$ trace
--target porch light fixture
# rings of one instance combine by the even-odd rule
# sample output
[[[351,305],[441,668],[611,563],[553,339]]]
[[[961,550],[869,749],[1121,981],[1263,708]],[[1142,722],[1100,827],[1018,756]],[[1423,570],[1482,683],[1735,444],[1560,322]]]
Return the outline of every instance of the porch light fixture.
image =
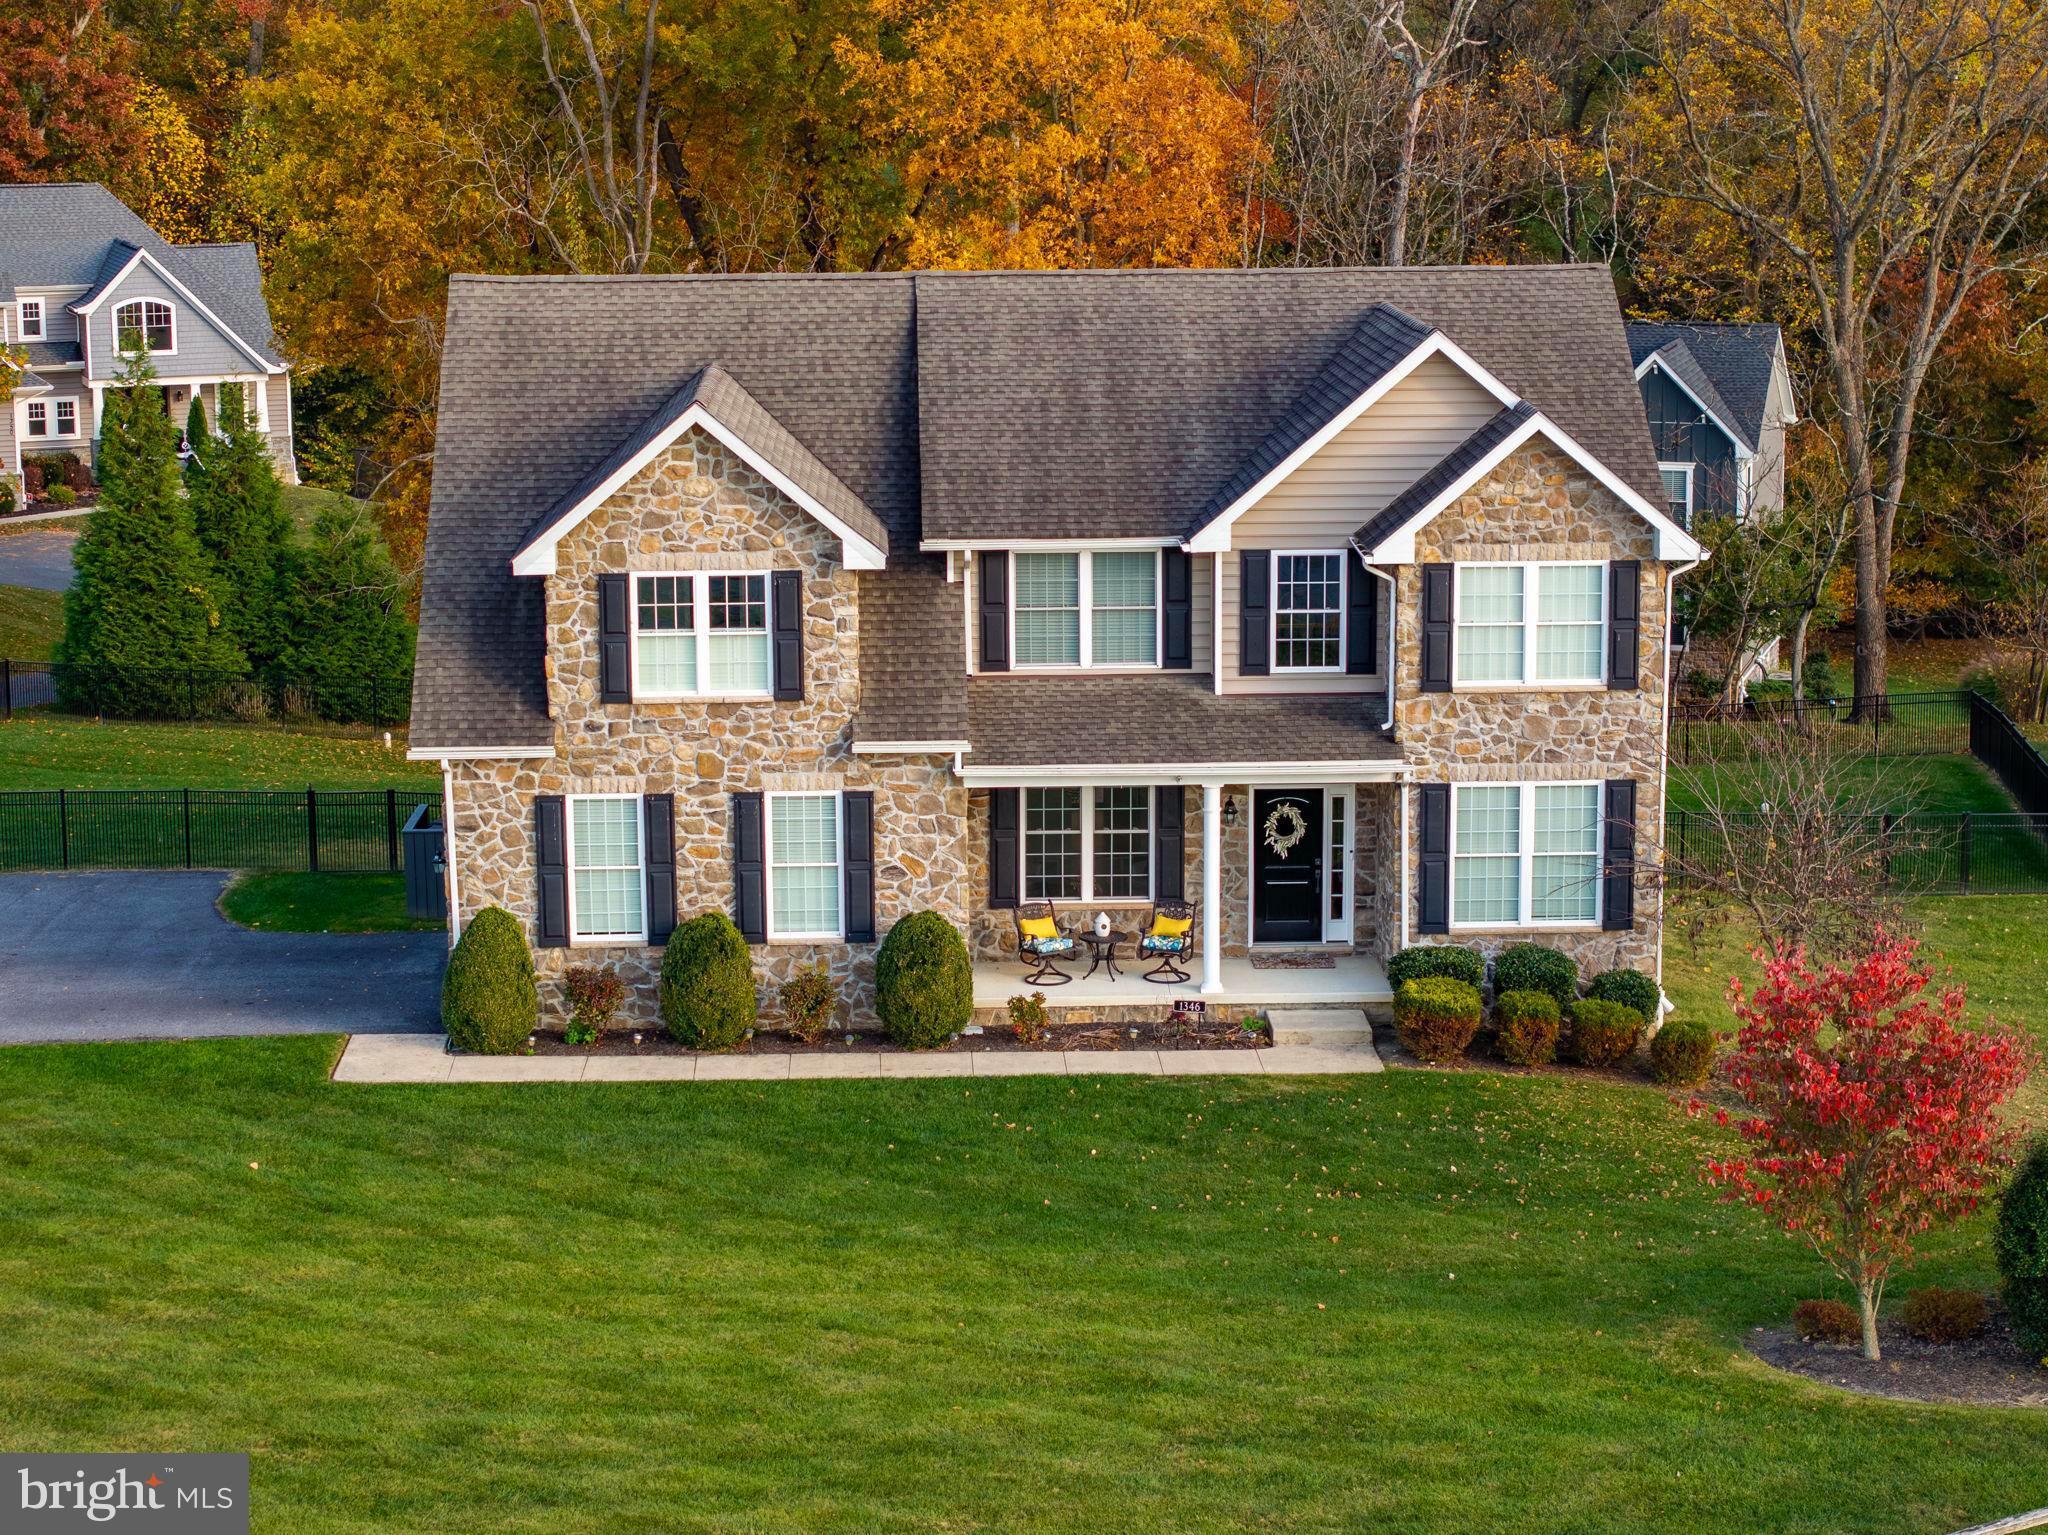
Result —
[[[1234,828],[1238,819],[1238,807],[1234,795],[1226,796],[1222,814],[1223,825]]]

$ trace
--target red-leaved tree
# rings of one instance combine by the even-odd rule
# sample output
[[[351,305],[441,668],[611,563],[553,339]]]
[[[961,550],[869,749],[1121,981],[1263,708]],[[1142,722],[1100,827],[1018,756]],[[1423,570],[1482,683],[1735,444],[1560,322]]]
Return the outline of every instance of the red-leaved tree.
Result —
[[[2022,1038],[1998,1028],[1965,1026],[1965,991],[1957,984],[1925,1000],[1932,971],[1915,963],[1916,941],[1880,932],[1852,965],[1812,972],[1803,950],[1778,949],[1752,994],[1731,980],[1729,998],[1742,1027],[1727,1066],[1727,1082],[1754,1112],[1744,1119],[1720,1109],[1717,1122],[1734,1125],[1752,1150],[1745,1157],[1707,1161],[1704,1176],[1731,1200],[1744,1200],[1772,1213],[1786,1230],[1801,1235],[1859,1297],[1866,1359],[1880,1358],[1876,1320],[1888,1277],[1910,1260],[1917,1235],[1968,1213],[2011,1163],[2013,1136],[1998,1111],[2024,1081],[2029,1061]]]

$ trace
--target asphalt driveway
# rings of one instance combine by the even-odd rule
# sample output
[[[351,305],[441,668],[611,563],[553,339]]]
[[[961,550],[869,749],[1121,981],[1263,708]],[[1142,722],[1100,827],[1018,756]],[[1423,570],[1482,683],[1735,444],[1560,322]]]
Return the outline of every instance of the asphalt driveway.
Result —
[[[70,531],[30,531],[12,533],[0,539],[0,585],[12,585],[50,591],[64,591],[74,579],[73,553],[80,534]]]
[[[228,922],[213,905],[229,876],[216,872],[152,871],[0,875],[0,1043],[83,1041],[311,1032],[406,1032],[438,1027],[438,990],[447,944],[439,932],[356,935],[253,933]]]

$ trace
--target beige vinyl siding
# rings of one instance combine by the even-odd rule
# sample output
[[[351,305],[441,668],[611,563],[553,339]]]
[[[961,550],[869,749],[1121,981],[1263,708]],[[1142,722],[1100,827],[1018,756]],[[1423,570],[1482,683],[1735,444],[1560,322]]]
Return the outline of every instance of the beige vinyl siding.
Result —
[[[1206,674],[1212,670],[1214,637],[1213,608],[1214,578],[1212,556],[1196,555],[1191,558],[1191,621],[1192,671]],[[963,611],[967,642],[966,662],[969,675],[980,672],[979,552],[956,553],[953,558],[967,562],[960,583],[963,594]],[[1026,675],[1045,676],[1046,668],[1033,668]],[[1091,668],[1090,673],[1119,671],[1119,668]],[[1153,668],[1131,668],[1138,671],[1149,671]]]
[[[298,484],[292,428],[290,390],[288,374],[269,375],[265,381],[268,434],[272,457],[281,478],[288,484]]]
[[[1221,556],[1224,692],[1381,691],[1384,678],[1335,675],[1238,677],[1239,548],[1345,550],[1358,528],[1502,408],[1497,401],[1447,358],[1430,357],[1362,416],[1348,426],[1240,518],[1232,530],[1233,551]],[[1386,648],[1383,634],[1376,649],[1383,654]],[[1387,613],[1382,588],[1381,622]]]

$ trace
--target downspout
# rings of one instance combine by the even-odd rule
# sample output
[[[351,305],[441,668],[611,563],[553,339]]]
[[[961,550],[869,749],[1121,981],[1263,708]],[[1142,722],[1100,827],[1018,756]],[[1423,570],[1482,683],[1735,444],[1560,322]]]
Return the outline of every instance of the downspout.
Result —
[[[1668,817],[1671,696],[1671,660],[1670,627],[1675,609],[1675,586],[1678,578],[1703,563],[1705,559],[1696,559],[1671,569],[1667,576],[1665,627],[1660,648],[1663,653],[1663,696],[1661,710],[1659,827],[1658,838],[1660,870],[1664,864]],[[1660,874],[1657,895],[1659,942],[1656,959],[1656,979],[1663,997],[1665,880]],[[1666,997],[1663,1004],[1667,1012],[1673,1006]]]
[[[1386,712],[1382,730],[1391,734],[1395,721],[1395,679],[1398,671],[1395,663],[1398,611],[1398,594],[1397,573],[1373,564],[1366,560],[1364,551],[1353,540],[1352,549],[1358,553],[1364,568],[1376,577],[1385,581],[1388,587],[1386,648],[1384,654],[1383,672],[1385,680]]]
[[[448,905],[448,943],[451,951],[459,939],[461,928],[461,913],[459,901],[459,884],[455,851],[455,813],[452,770],[452,759],[444,759],[443,774],[443,828],[444,844],[443,855],[446,871],[446,893]]]

